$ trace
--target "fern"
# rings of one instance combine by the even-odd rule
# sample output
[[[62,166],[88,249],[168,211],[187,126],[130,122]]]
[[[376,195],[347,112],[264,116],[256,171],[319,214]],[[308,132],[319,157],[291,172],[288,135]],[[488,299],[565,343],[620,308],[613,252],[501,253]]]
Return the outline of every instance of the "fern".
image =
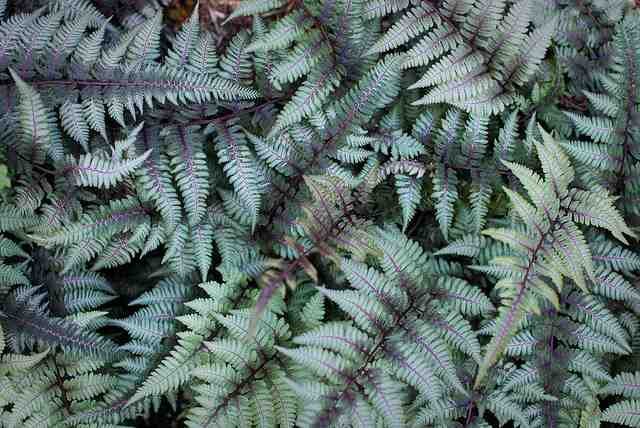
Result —
[[[530,33],[526,33],[531,10],[526,2],[519,2],[504,16],[504,2],[469,2],[461,0],[438,6],[428,3],[417,5],[406,12],[374,46],[369,49],[369,53],[381,53],[404,45],[410,40],[427,33],[409,53],[406,67],[415,67],[431,63],[429,69],[411,88],[433,88],[415,103],[422,104],[446,102],[472,112],[493,113],[501,111],[514,100],[510,92],[512,86],[525,84],[538,66],[554,34],[556,23],[553,19]]]
[[[632,118],[638,102],[637,71],[639,65],[637,57],[633,52],[633,45],[640,37],[640,31],[636,20],[626,19],[620,22],[613,41],[614,46],[613,63],[608,73],[602,75],[601,80],[605,93],[584,92],[596,115],[586,116],[572,112],[566,112],[575,127],[576,132],[591,140],[564,144],[568,152],[580,162],[600,171],[610,185],[616,187],[623,197],[621,203],[623,209],[636,213],[635,204],[627,202],[635,200],[637,187],[634,183],[636,179],[637,163],[635,154],[636,150],[637,130]],[[608,171],[616,171],[613,177],[608,176]]]
[[[496,328],[496,332],[489,346],[483,363],[476,378],[476,387],[480,384],[489,369],[498,359],[516,330],[526,308],[535,310],[538,297],[558,305],[555,288],[561,287],[563,277],[570,279],[580,288],[586,291],[586,277],[595,280],[590,250],[581,231],[574,222],[584,223],[584,217],[577,215],[573,199],[577,195],[584,195],[586,191],[569,187],[574,177],[574,171],[568,159],[550,135],[541,129],[544,143],[536,142],[536,148],[545,176],[544,180],[536,173],[520,165],[505,163],[520,180],[526,190],[533,205],[520,195],[507,189],[507,193],[513,204],[518,216],[528,226],[524,233],[510,229],[487,229],[486,234],[511,246],[521,256],[497,261],[509,269],[509,274],[500,280],[504,298],[509,304],[504,306]],[[612,224],[599,225],[608,229],[621,241],[627,242],[623,234],[634,236],[610,202],[605,206],[584,206],[585,213],[591,210],[614,220]],[[552,287],[539,278],[539,274],[548,277],[554,282]]]
[[[246,138],[237,125],[233,124],[222,123],[217,126],[217,140],[216,144],[217,154],[220,161],[224,166],[225,173],[244,204],[246,208],[254,226],[257,220],[258,212],[260,207],[261,195],[261,178],[257,171],[256,163],[253,155],[248,147]]]
[[[449,335],[436,327],[437,323],[448,324],[435,309],[437,305],[437,289],[448,284],[421,284],[422,275],[429,272],[429,264],[417,245],[409,241],[392,242],[390,232],[380,232],[377,242],[383,273],[361,263],[345,259],[340,264],[354,290],[333,290],[321,288],[321,292],[346,312],[353,321],[346,324],[338,322],[325,325],[293,340],[302,348],[279,350],[295,361],[306,366],[323,381],[302,382],[296,389],[304,396],[314,399],[304,406],[299,421],[303,425],[325,424],[329,418],[337,418],[347,423],[362,418],[373,421],[379,419],[392,426],[403,426],[406,419],[403,410],[402,385],[408,385],[431,400],[438,400],[446,390],[451,389],[466,396],[467,392],[458,379],[445,340]],[[465,327],[465,320],[461,318],[451,328],[452,332]],[[434,320],[417,318],[416,313],[430,313]]]
[[[638,426],[640,312],[638,234],[638,79],[640,38],[637,7],[627,0],[372,0],[193,2],[99,0],[0,0],[0,426],[14,427],[109,427],[133,425],[223,427],[559,427]]]

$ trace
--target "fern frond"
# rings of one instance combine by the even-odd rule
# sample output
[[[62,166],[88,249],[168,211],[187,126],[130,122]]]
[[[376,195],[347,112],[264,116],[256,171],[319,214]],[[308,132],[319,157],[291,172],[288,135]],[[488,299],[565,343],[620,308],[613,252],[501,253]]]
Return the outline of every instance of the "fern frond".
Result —
[[[237,124],[233,123],[221,123],[217,125],[216,149],[218,157],[223,165],[225,173],[241,199],[249,211],[249,214],[252,219],[252,228],[255,227],[261,202],[263,185],[263,180],[257,169],[254,156],[248,147],[245,135]]]
[[[227,19],[227,21],[243,16],[256,15],[267,12],[280,7],[284,5],[284,0],[249,0],[243,2],[231,13]]]
[[[602,421],[625,425],[631,427],[636,426],[640,424],[640,418],[638,409],[640,408],[640,403],[636,400],[625,400],[610,406],[602,413]]]
[[[180,126],[166,129],[164,137],[169,144],[168,152],[171,159],[172,172],[185,203],[186,214],[190,225],[196,225],[204,218],[209,192],[208,180],[209,172],[201,140],[195,133],[193,129]]]
[[[32,154],[31,161],[35,163],[42,163],[44,159],[39,157],[39,152],[46,153],[54,162],[61,161],[64,152],[61,143],[61,139],[55,118],[51,111],[46,108],[39,94],[19,77],[13,69],[9,69],[10,74],[16,83],[20,100],[18,105],[18,109],[20,121],[20,127],[23,143]]]
[[[521,218],[528,223],[526,235],[507,230],[490,230],[485,233],[506,243],[523,256],[514,265],[514,274],[498,283],[509,303],[501,308],[498,325],[476,379],[476,387],[480,384],[490,368],[504,351],[528,308],[534,307],[535,303],[530,300],[532,290],[557,304],[557,298],[553,289],[537,278],[538,272],[552,279],[556,287],[560,287],[562,275],[573,279],[584,291],[586,287],[583,272],[593,279],[594,274],[590,250],[577,226],[568,217],[568,213],[562,211],[560,199],[566,199],[569,194],[569,186],[574,177],[574,172],[567,158],[552,137],[542,131],[544,143],[535,143],[545,176],[544,181],[529,170],[515,167],[509,163],[505,163],[522,180],[534,203],[533,207],[513,192],[509,192]],[[618,347],[614,344],[601,345],[610,350]],[[555,193],[554,200],[548,198]],[[543,190],[546,184],[548,190]]]
[[[175,39],[170,50],[167,55],[166,62],[167,66],[178,69],[187,65],[192,56],[199,58],[201,56],[196,53],[197,45],[200,39],[199,4],[196,4],[188,21],[182,26]]]
[[[130,406],[137,401],[149,395],[159,395],[175,389],[189,378],[191,370],[195,367],[195,362],[192,358],[193,353],[202,342],[202,338],[194,334],[186,333],[182,333],[178,340],[178,344],[151,375],[128,401],[126,406]]]
[[[139,166],[143,164],[152,151],[149,150],[138,157],[126,160],[107,158],[100,156],[95,156],[90,153],[82,155],[76,160],[72,158],[68,159],[66,170],[74,176],[78,185],[82,186],[102,188],[109,188],[114,186],[136,170]]]
[[[45,315],[44,311],[29,294],[19,294],[11,297],[8,303],[0,313],[0,319],[5,320],[5,326],[15,348],[21,349],[23,344],[38,341],[51,346],[60,346],[63,350],[80,355],[87,355],[93,358],[113,358],[118,353],[115,344],[93,332],[83,331],[78,325],[60,318],[51,318]]]

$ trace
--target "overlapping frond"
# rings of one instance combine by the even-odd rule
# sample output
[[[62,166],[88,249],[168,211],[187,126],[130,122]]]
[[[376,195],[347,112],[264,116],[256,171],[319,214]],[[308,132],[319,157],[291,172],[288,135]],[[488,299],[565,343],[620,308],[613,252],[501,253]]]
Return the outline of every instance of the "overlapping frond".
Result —
[[[628,0],[371,0],[244,0],[240,2],[128,2],[120,0],[0,1],[0,425],[11,427],[108,427],[175,423],[193,427],[559,427],[638,426],[640,294],[637,288],[640,259],[634,246],[640,217],[639,113],[640,28],[637,9]]]
[[[586,278],[595,279],[594,269],[590,250],[582,233],[576,223],[586,223],[583,217],[572,218],[571,211],[573,200],[569,187],[574,177],[574,171],[567,157],[552,137],[541,130],[544,141],[535,143],[544,174],[544,179],[529,169],[509,162],[504,162],[521,181],[533,204],[517,193],[506,188],[507,193],[520,220],[526,225],[526,229],[521,231],[510,229],[487,229],[485,234],[505,243],[515,251],[516,257],[495,260],[495,264],[508,266],[509,271],[498,283],[504,300],[509,303],[502,306],[495,332],[476,380],[476,386],[480,384],[490,368],[504,351],[527,310],[538,311],[537,299],[546,300],[558,307],[557,293],[561,289],[564,277],[573,281],[577,286],[586,291]],[[610,203],[601,213],[612,219],[621,217]],[[634,235],[624,224],[610,225],[609,230],[616,234],[618,227],[622,227],[627,235]],[[551,278],[553,286],[543,280],[541,276]],[[619,239],[626,240],[620,232]]]

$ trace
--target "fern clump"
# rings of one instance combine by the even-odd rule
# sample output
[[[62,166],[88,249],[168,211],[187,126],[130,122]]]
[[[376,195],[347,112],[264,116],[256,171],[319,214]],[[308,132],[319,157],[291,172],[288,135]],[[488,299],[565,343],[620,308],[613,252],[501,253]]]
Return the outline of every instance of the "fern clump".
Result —
[[[559,427],[640,426],[640,312],[638,232],[640,225],[640,18],[634,1],[522,0],[242,0],[223,20],[212,2],[194,2],[190,17],[177,26],[167,25],[166,1],[126,2],[119,0],[0,0],[0,427],[186,426],[191,427]]]

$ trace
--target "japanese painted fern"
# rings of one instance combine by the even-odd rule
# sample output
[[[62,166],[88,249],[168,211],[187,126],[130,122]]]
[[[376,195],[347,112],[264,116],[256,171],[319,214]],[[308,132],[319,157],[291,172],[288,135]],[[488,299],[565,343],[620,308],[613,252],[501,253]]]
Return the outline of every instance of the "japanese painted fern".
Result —
[[[200,1],[183,23],[171,22],[160,1],[80,0],[0,0],[0,427],[104,427],[143,426],[234,427],[559,427],[640,426],[640,255],[637,250],[640,183],[640,21],[635,1],[617,0],[244,0],[222,21],[214,2]]]

